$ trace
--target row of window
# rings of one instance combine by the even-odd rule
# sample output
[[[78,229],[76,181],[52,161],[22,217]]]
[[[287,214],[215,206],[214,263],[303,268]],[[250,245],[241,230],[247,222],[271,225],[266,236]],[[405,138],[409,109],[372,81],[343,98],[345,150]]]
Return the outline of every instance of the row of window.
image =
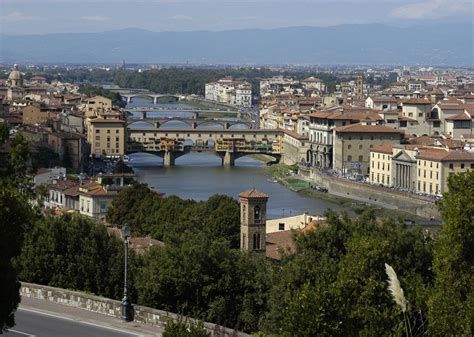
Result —
[[[347,157],[347,161],[350,162],[352,162],[352,155],[348,155]],[[360,159],[357,161],[362,162],[363,160],[363,155],[360,155],[358,158]]]
[[[377,169],[383,168],[381,169],[384,170],[385,170],[385,163],[382,163],[382,165],[380,165],[380,162],[377,162]],[[375,161],[372,161],[372,169],[376,168],[375,167]],[[389,172],[390,168],[390,164],[388,163],[387,163],[387,169]]]
[[[99,134],[101,130],[102,129],[98,129],[98,127],[96,130],[96,134]],[[110,134],[111,132],[110,128],[109,130],[108,128],[106,131],[107,134]],[[115,133],[118,134],[120,130],[120,129],[115,129]]]

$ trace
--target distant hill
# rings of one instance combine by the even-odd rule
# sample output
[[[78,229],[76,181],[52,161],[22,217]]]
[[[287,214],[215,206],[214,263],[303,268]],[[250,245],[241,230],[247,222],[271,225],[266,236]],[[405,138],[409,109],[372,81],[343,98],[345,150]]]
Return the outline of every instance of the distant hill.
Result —
[[[12,63],[40,62],[63,63],[119,63],[123,60],[132,63],[158,63],[243,64],[413,64],[472,66],[474,58],[473,51],[473,26],[468,24],[421,25],[402,28],[378,24],[363,24],[359,25],[343,25],[328,27],[295,27],[263,30],[259,29],[237,30],[214,32],[206,31],[184,32],[154,32],[137,29],[128,29],[97,33],[69,33],[38,35],[0,35],[1,43],[0,61]]]

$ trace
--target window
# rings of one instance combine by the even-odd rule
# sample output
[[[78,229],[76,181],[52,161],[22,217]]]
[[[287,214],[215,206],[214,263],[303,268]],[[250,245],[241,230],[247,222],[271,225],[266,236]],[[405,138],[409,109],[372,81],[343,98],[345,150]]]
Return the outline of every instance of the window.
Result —
[[[363,136],[361,134],[360,139],[361,140],[363,140]]]
[[[359,149],[362,149],[362,145],[359,145]]]
[[[285,224],[283,223],[279,223],[279,230],[281,231],[285,230]]]
[[[348,147],[348,149],[351,149],[351,144],[349,144]]]
[[[255,250],[259,250],[260,248],[260,233],[255,233],[253,236],[253,249]]]
[[[363,160],[363,155],[360,155],[359,158],[359,162],[362,162]]]
[[[119,148],[119,143],[116,143],[115,147],[118,148]]]
[[[453,169],[454,167],[453,163],[450,163],[449,166],[450,169]]]
[[[116,134],[120,133],[119,132],[119,129],[116,129]]]
[[[472,162],[470,166],[471,166],[471,169],[474,169],[474,164]]]
[[[464,169],[465,165],[464,163],[461,163],[461,169]]]
[[[373,140],[374,140],[374,136],[371,136],[370,139]]]
[[[418,113],[418,117],[423,117],[423,113]]]
[[[98,130],[97,128],[95,131],[96,134],[99,134],[100,132],[99,128]]]
[[[96,140],[100,140],[100,136],[96,136]]]
[[[255,206],[254,211],[254,221],[256,222],[260,222],[260,216],[261,216],[260,212],[260,208],[259,206]]]
[[[119,137],[116,137],[116,142],[119,142]]]
[[[350,155],[348,155],[347,160],[349,162],[353,161],[352,160],[352,156]]]
[[[107,129],[107,133],[110,134],[110,129]]]

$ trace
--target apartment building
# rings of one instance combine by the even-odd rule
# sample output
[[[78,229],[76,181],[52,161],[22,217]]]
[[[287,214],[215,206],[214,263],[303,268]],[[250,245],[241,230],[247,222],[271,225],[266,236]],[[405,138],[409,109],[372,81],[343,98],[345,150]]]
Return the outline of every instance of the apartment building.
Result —
[[[84,112],[86,117],[95,117],[100,113],[106,112],[112,110],[112,100],[108,98],[101,96],[96,96],[89,98],[85,101]]]
[[[474,153],[459,151],[451,151],[444,149],[434,149],[429,148],[425,149],[421,149],[416,156],[417,164],[417,192],[433,195],[440,195],[448,190],[447,184],[449,176],[458,173],[465,172],[469,170],[474,170]]]
[[[390,187],[392,186],[391,171],[391,165],[393,153],[393,144],[382,144],[384,145],[374,146],[370,151],[370,171],[369,180],[371,184],[384,185],[382,186]]]
[[[224,78],[216,82],[206,83],[205,86],[205,98],[212,101],[244,107],[251,107],[252,103],[252,91],[251,84],[245,81],[232,80],[229,76],[228,78]]]
[[[122,157],[126,152],[126,123],[124,120],[117,118],[96,118],[88,120],[88,129],[87,140],[91,147],[91,155],[97,156],[114,157]]]
[[[55,119],[59,118],[59,115],[62,109],[53,107],[49,107],[43,104],[32,104],[28,105],[22,109],[23,119],[23,124],[33,125],[34,124],[42,124]]]

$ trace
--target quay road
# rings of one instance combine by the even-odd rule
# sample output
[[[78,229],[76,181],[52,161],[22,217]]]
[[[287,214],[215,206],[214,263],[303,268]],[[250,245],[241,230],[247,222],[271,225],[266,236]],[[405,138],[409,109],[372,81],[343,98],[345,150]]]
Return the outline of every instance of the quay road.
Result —
[[[142,337],[161,336],[162,329],[158,328],[136,323],[125,323],[118,319],[80,309],[40,300],[22,297],[22,303],[15,315],[16,325],[3,334],[3,336],[10,337],[117,337]]]

